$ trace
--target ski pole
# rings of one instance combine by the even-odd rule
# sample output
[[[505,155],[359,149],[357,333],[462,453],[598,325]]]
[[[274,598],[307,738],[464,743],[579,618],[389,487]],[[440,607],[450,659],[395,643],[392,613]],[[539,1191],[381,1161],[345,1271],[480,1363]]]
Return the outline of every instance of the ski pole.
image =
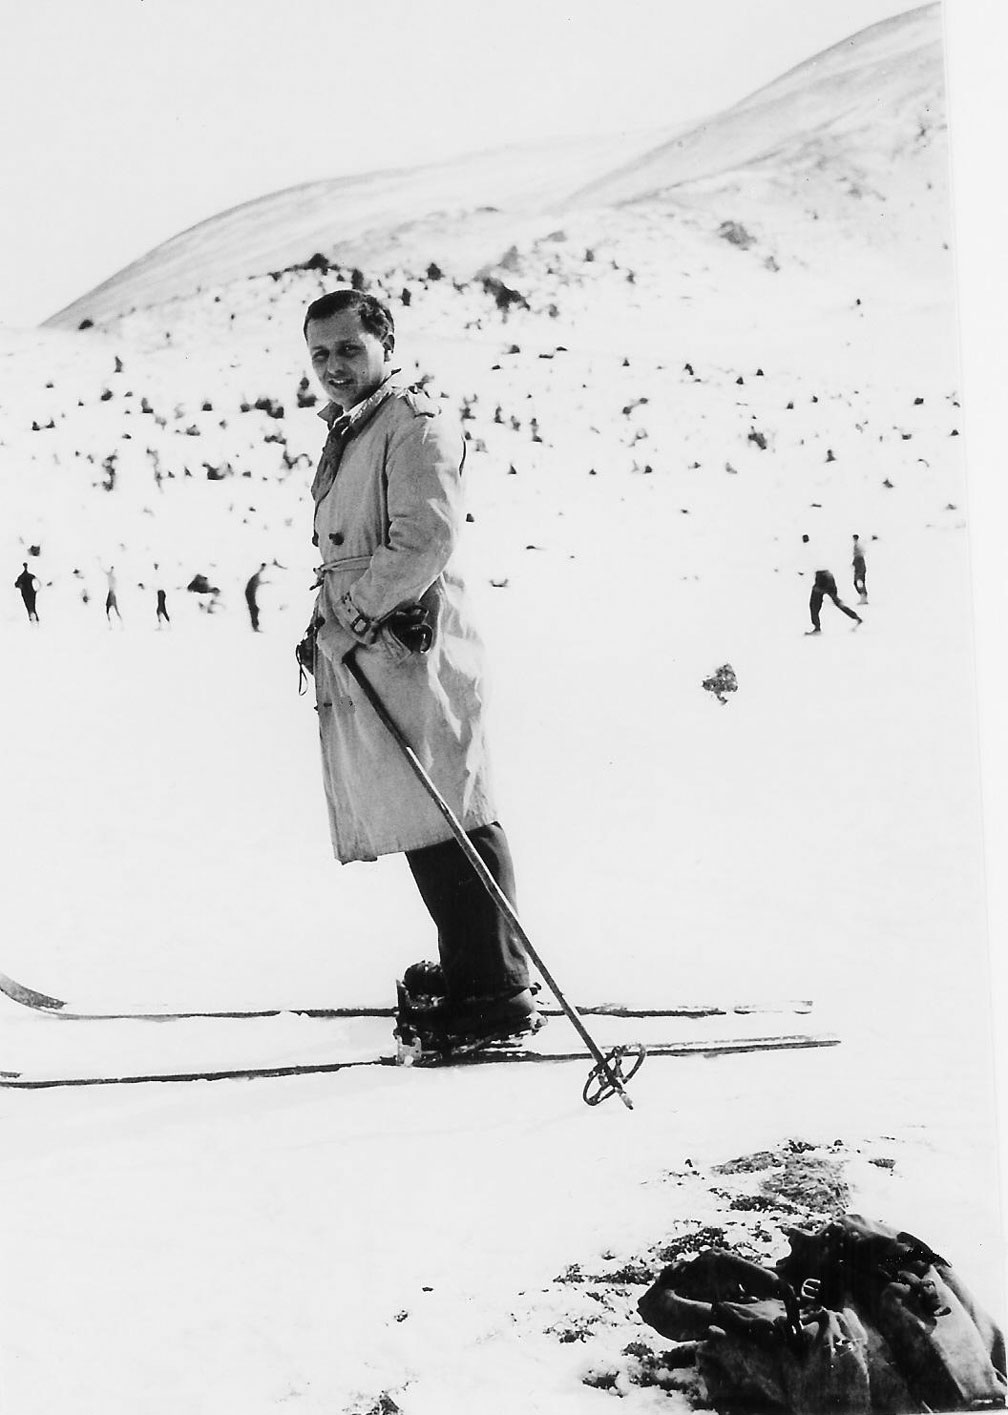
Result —
[[[633,1103],[623,1084],[636,1073],[644,1059],[643,1049],[636,1049],[634,1062],[628,1074],[623,1073],[620,1063],[622,1052],[618,1047],[605,1056],[588,1032],[574,1007],[569,1003],[538,954],[513,908],[466,834],[461,824],[436,786],[355,658],[356,644],[343,657],[342,661],[365,695],[376,714],[395,741],[415,775],[438,808],[482,885],[521,941],[527,953],[579,1034],[596,1063],[585,1085],[583,1097],[588,1104],[595,1104],[616,1092],[627,1109],[633,1109]],[[599,1084],[592,1092],[593,1080]]]

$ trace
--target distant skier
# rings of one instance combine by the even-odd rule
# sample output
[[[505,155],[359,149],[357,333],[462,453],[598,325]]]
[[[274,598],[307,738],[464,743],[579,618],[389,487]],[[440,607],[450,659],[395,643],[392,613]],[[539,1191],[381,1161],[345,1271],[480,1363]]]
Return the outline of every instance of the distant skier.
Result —
[[[852,562],[854,574],[854,587],[860,598],[859,601],[862,605],[867,603],[866,576],[866,563],[864,549],[856,532],[853,536],[853,557]]]
[[[154,568],[156,576],[156,606],[157,628],[162,628],[162,622],[170,624],[170,617],[167,610],[166,597],[166,592],[160,582],[159,567],[156,562]]]
[[[118,607],[117,598],[117,579],[114,566],[102,568],[107,580],[107,593],[105,607],[107,621],[111,624],[111,616],[113,611],[121,623],[122,617]]]
[[[839,598],[835,577],[829,570],[815,567],[812,571],[814,578],[809,604],[810,615],[813,627],[807,634],[817,634],[821,633],[820,611],[824,598],[829,598],[840,611],[860,625],[862,621],[859,615],[843,603]],[[806,551],[810,551],[809,535],[803,534],[802,541]]]
[[[258,569],[249,579],[245,588],[245,597],[253,631],[260,632],[259,619],[259,608],[257,598],[258,590],[262,582],[263,575],[267,567],[267,563],[263,562]]]
[[[29,622],[39,623],[39,618],[36,608],[36,597],[38,586],[38,582],[35,576],[29,571],[27,562],[23,562],[23,570],[14,582],[14,587],[20,591],[27,613]]]

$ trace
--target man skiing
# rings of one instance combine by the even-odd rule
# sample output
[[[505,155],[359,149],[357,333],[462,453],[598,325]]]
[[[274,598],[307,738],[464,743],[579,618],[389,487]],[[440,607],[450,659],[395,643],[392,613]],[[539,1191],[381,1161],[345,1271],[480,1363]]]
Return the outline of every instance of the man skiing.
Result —
[[[121,624],[122,618],[117,601],[117,578],[114,565],[107,568],[102,567],[107,580],[107,592],[105,604],[106,618],[110,625],[113,611]]]
[[[434,1000],[423,1011],[424,1042],[441,1048],[529,1031],[538,1022],[524,949],[481,884],[438,809],[418,785],[403,755],[342,661],[349,650],[426,769],[509,902],[515,903],[515,879],[509,847],[494,804],[483,721],[482,649],[455,554],[465,517],[462,483],[464,440],[426,394],[394,382],[394,324],[388,307],[366,292],[342,289],[323,296],[309,306],[303,327],[314,373],[329,401],[319,414],[330,430],[312,487],[315,510],[313,543],[320,549],[319,589],[309,633],[311,648],[298,654],[314,670],[324,782],[334,854],[343,863],[402,851],[438,933],[441,978],[432,984],[422,965],[407,971]]]
[[[821,634],[820,611],[824,598],[829,598],[840,611],[860,625],[862,621],[859,615],[847,606],[839,599],[836,581],[831,571],[823,568],[814,568],[812,572],[814,577],[809,604],[810,615],[813,627],[806,634]],[[802,542],[808,554],[810,550],[809,535],[803,533]]]
[[[864,549],[856,532],[853,536],[853,554],[852,563],[854,575],[854,587],[859,596],[859,601],[862,605],[867,603],[866,576],[866,563]]]
[[[158,563],[154,563],[156,603],[156,623],[159,631],[162,627],[162,623],[170,624],[170,618],[167,607],[166,592],[163,585]]]
[[[260,612],[257,597],[259,588],[263,580],[263,575],[267,568],[267,562],[262,562],[259,568],[250,578],[246,584],[244,593],[250,618],[251,629],[255,632],[260,632],[259,618]]]
[[[36,597],[38,585],[37,578],[29,571],[27,562],[23,562],[23,569],[14,582],[14,587],[19,590],[27,612],[29,622],[39,623],[39,618],[36,607]]]

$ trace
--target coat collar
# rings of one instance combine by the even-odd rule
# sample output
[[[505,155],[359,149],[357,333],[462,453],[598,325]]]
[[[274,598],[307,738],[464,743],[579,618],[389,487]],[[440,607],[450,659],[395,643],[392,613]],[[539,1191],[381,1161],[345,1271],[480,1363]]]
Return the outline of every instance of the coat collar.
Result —
[[[316,415],[325,421],[331,432],[337,422],[341,423],[343,429],[349,432],[355,432],[363,422],[368,421],[372,415],[392,392],[394,387],[392,377],[400,370],[393,370],[389,377],[367,398],[354,405],[348,412],[343,412],[340,404],[330,401]]]
[[[357,404],[347,413],[342,413],[338,404],[331,402],[318,412],[318,416],[328,423],[329,433],[311,488],[311,494],[316,505],[327,495],[336,477],[345,446],[366,425],[396,389],[389,376],[371,395]]]

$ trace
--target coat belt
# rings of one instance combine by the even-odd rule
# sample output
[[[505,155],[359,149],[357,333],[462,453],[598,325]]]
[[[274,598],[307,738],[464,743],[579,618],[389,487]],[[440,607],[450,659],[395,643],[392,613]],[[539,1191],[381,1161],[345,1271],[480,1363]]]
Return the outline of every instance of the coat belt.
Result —
[[[318,588],[323,584],[324,576],[329,573],[336,570],[366,570],[370,565],[372,556],[364,555],[344,558],[322,562],[315,570],[316,578],[312,588]]]

